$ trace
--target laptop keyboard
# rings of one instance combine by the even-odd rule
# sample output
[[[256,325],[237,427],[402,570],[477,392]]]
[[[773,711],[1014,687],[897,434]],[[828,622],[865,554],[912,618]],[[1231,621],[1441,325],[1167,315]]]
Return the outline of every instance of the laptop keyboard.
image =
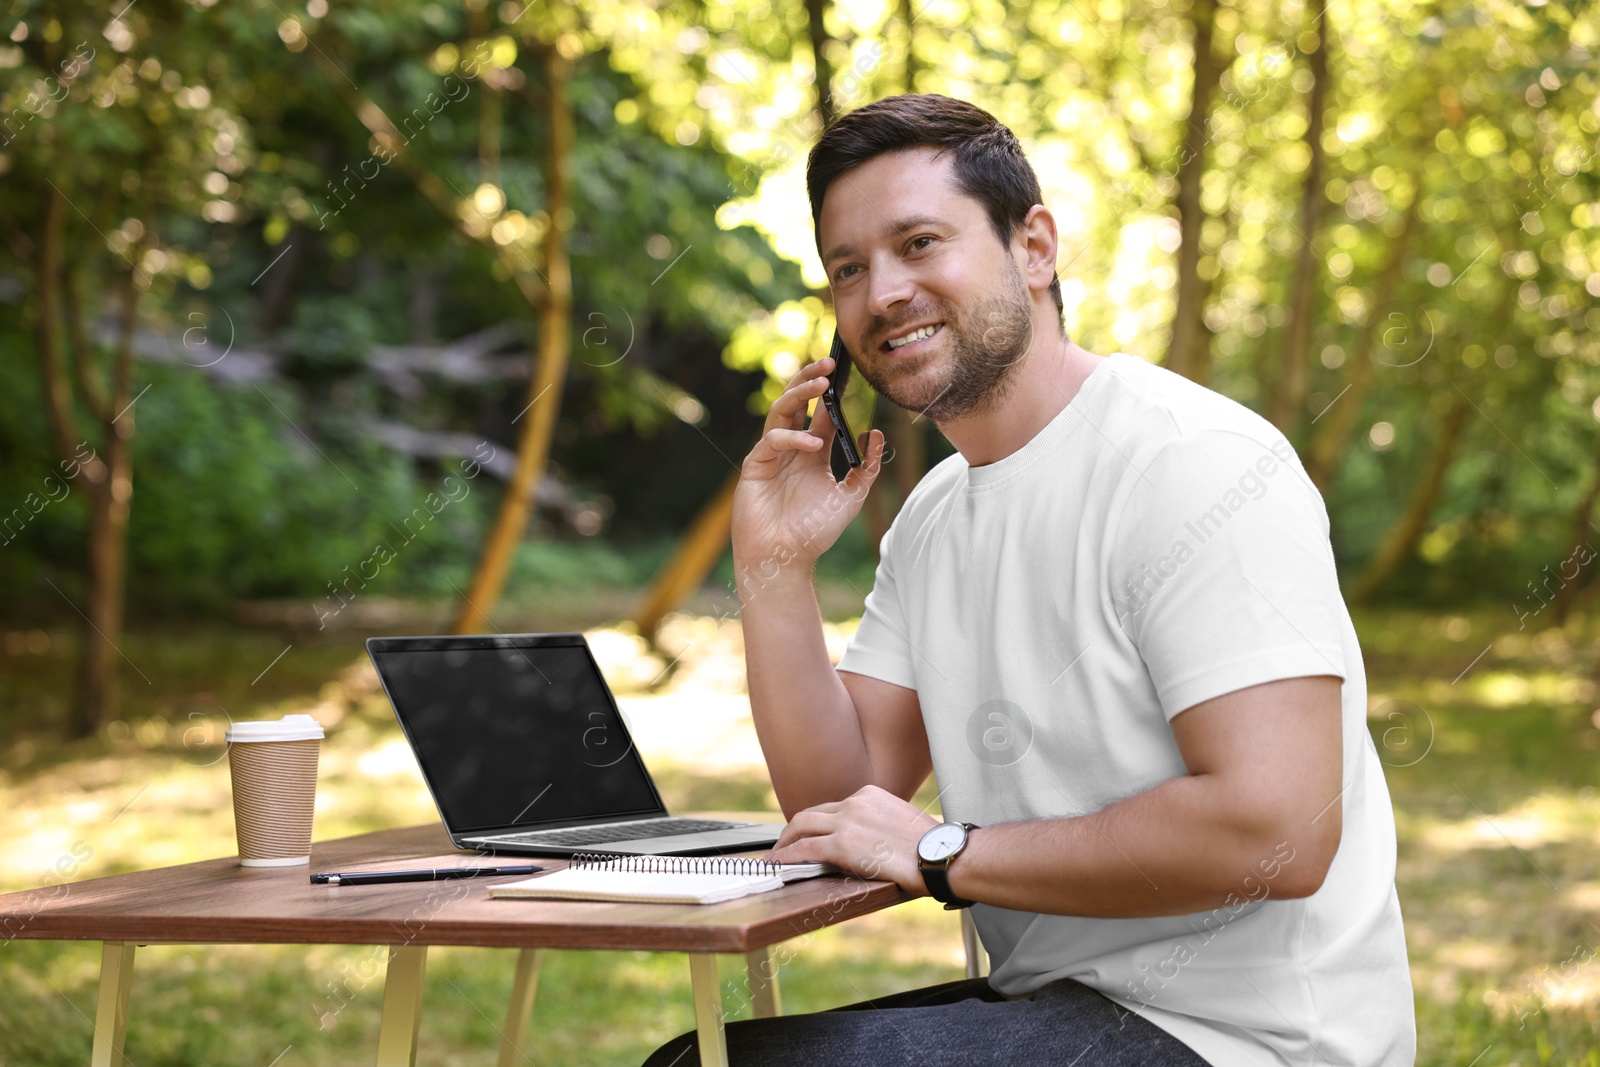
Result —
[[[661,818],[601,827],[583,827],[561,830],[538,831],[521,834],[498,836],[492,840],[534,844],[568,846],[590,846],[611,842],[735,828],[747,824],[735,822],[682,818]]]

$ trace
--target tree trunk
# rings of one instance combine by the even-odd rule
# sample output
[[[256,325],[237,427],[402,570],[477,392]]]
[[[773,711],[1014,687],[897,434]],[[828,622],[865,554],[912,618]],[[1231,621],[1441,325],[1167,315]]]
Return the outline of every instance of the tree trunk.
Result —
[[[1592,517],[1596,503],[1600,501],[1600,438],[1597,438],[1591,483],[1575,511],[1568,551],[1564,559],[1570,559],[1577,554],[1578,550],[1588,545],[1591,533],[1595,532]],[[1573,581],[1566,582],[1556,591],[1553,602],[1555,626],[1565,625],[1576,598],[1583,588],[1593,583],[1593,568],[1579,572]]]
[[[1310,339],[1319,279],[1318,261],[1315,245],[1324,200],[1323,183],[1325,156],[1322,144],[1329,73],[1326,0],[1313,0],[1315,47],[1306,58],[1313,79],[1308,99],[1305,141],[1310,153],[1303,189],[1301,208],[1301,243],[1296,264],[1280,374],[1268,411],[1268,418],[1285,436],[1290,436],[1303,415],[1308,372]]]
[[[88,496],[90,504],[87,621],[89,625],[80,662],[79,687],[72,717],[75,736],[91,736],[117,708],[117,666],[124,623],[126,584],[126,535],[133,493],[131,448],[135,426],[135,409],[132,403],[135,329],[139,291],[130,272],[124,290],[123,322],[115,357],[110,409],[99,417],[108,477],[93,486]],[[75,354],[81,363],[90,359],[87,348]]]
[[[1307,449],[1306,466],[1307,474],[1320,491],[1326,491],[1349,445],[1351,435],[1374,377],[1373,350],[1385,310],[1390,304],[1416,230],[1422,198],[1422,174],[1420,170],[1413,175],[1413,198],[1407,209],[1401,233],[1394,239],[1389,258],[1375,286],[1373,303],[1348,362],[1350,366],[1348,387],[1315,420],[1322,423]]]
[[[866,537],[875,565],[880,560],[878,548],[892,521],[891,504],[887,497],[887,479],[880,479],[869,490],[860,513],[860,519],[865,527]]]
[[[501,141],[504,107],[502,94],[494,77],[486,76],[479,81],[482,87],[479,128],[478,148],[481,180],[501,187]],[[483,13],[481,9],[474,16],[481,17]]]
[[[886,454],[891,460],[888,470],[893,479],[881,478],[875,482],[865,502],[862,517],[866,525],[870,549],[876,561],[880,542],[898,511],[926,471],[927,424],[896,404],[888,403],[878,407],[884,412],[882,428],[886,438]],[[913,92],[918,66],[913,46],[913,22],[915,17],[910,0],[899,0],[899,12],[906,38],[903,77],[905,92]],[[892,488],[896,500],[888,500]]]
[[[1189,16],[1192,25],[1193,55],[1192,101],[1178,174],[1175,205],[1179,213],[1181,241],[1178,259],[1177,298],[1166,364],[1168,369],[1202,383],[1209,380],[1209,352],[1211,333],[1203,318],[1211,285],[1200,273],[1201,237],[1206,216],[1201,201],[1202,179],[1205,172],[1206,148],[1210,139],[1210,114],[1221,75],[1230,63],[1214,56],[1212,28],[1217,8],[1217,0],[1193,0]]]
[[[1380,547],[1357,583],[1352,599],[1362,603],[1370,603],[1381,586],[1415,550],[1441,494],[1445,477],[1454,459],[1465,422],[1471,407],[1465,395],[1456,390],[1456,395],[1441,422],[1441,429],[1425,468],[1406,509],[1391,528]]]
[[[903,83],[905,93],[915,93],[916,76],[919,69],[914,47],[914,21],[917,16],[913,9],[912,0],[899,0],[898,9],[900,20],[905,32],[905,49]]]
[[[65,195],[52,189],[39,242],[39,358],[46,415],[55,448],[63,462],[77,465],[89,511],[86,569],[87,597],[82,610],[82,639],[68,726],[73,737],[91,737],[117,707],[117,672],[125,609],[126,535],[132,496],[132,474],[134,338],[139,291],[130,272],[123,288],[122,320],[109,387],[95,380],[98,371],[77,290],[62,254],[65,234]],[[82,461],[77,410],[80,401],[98,427],[103,459],[97,452],[90,461]],[[81,396],[75,397],[63,336],[63,316],[73,352],[71,359]]]
[[[886,404],[886,444],[893,448],[894,467],[892,472],[897,495],[901,506],[927,471],[927,423],[895,404]],[[914,18],[912,0],[900,0],[900,14],[905,25],[906,43],[903,78],[905,93],[915,93],[915,78],[919,68],[914,46]],[[872,551],[876,557],[880,536],[872,541]]]
[[[547,465],[549,447],[558,415],[570,349],[571,281],[564,234],[568,215],[573,120],[568,91],[570,64],[552,45],[545,48],[550,139],[547,157],[548,214],[551,220],[545,242],[547,297],[539,325],[538,363],[530,385],[530,398],[519,443],[516,473],[507,485],[475,575],[456,622],[455,633],[478,633],[491,626],[489,617],[500,596],[518,546],[524,538],[537,489]]]
[[[824,128],[835,118],[832,90],[833,70],[825,49],[830,40],[825,25],[825,16],[829,0],[806,0],[807,21],[815,72],[816,105]]]
[[[407,317],[410,343],[415,346],[434,346],[439,340],[437,324],[441,293],[440,276],[435,264],[430,263],[413,265],[408,281]]]
[[[890,402],[880,406],[885,412],[883,430],[885,435],[887,472],[891,477],[877,479],[869,491],[862,513],[873,558],[877,561],[880,542],[898,513],[926,471],[926,421],[913,418],[911,413]]]
[[[269,264],[260,280],[261,295],[257,311],[258,330],[264,338],[272,336],[287,323],[294,305],[301,268],[318,239],[318,232],[296,221],[290,228],[283,242],[284,248],[278,252],[268,251],[269,257],[280,254],[282,258],[274,262],[269,258]]]
[[[85,622],[71,722],[72,736],[91,737],[114,713],[118,704],[117,671],[125,602],[126,529],[130,512],[131,470],[126,440],[108,440],[110,482],[93,485],[87,495],[90,511],[88,530],[88,595],[84,610]]]
[[[652,641],[661,619],[697,590],[721,556],[731,537],[732,496],[740,475],[736,469],[716,495],[702,507],[672,555],[653,575],[650,587],[632,617],[640,632]],[[816,73],[816,108],[823,126],[833,119],[832,69],[824,51],[828,38],[824,22],[827,0],[806,0],[809,36]],[[863,509],[870,516],[874,508],[870,495]],[[826,300],[830,294],[825,288],[820,295]]]
[[[65,233],[66,197],[58,190],[53,190],[47,202],[40,238],[35,245],[39,249],[38,284],[40,297],[39,332],[39,356],[46,417],[56,451],[63,458],[72,457],[77,434],[76,417],[71,384],[64,365],[61,321],[62,287],[62,249]]]

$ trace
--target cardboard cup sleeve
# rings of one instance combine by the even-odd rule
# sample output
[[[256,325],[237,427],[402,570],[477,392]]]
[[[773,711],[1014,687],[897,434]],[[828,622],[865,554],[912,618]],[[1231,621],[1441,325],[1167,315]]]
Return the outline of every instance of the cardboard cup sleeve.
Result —
[[[234,735],[229,746],[233,804],[240,862],[244,866],[288,866],[309,863],[321,736],[304,736],[306,729],[298,740],[248,740]]]

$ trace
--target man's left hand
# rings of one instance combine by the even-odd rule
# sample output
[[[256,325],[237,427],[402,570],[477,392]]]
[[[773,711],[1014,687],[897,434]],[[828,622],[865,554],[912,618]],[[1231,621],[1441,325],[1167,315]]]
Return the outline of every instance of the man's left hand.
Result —
[[[909,893],[919,896],[928,894],[918,867],[916,849],[922,835],[941,821],[903,799],[875,785],[866,785],[842,801],[820,804],[795,814],[765,858],[779,863],[830,862],[861,877],[894,881]]]

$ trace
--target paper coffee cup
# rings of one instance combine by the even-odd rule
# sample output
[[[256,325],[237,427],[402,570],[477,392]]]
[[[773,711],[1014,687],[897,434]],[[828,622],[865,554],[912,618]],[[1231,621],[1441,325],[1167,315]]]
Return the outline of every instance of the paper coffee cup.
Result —
[[[232,793],[240,861],[242,866],[267,867],[300,865],[309,863],[320,740],[325,736],[322,728],[311,715],[296,714],[273,720],[231,723],[226,734],[232,783]]]

